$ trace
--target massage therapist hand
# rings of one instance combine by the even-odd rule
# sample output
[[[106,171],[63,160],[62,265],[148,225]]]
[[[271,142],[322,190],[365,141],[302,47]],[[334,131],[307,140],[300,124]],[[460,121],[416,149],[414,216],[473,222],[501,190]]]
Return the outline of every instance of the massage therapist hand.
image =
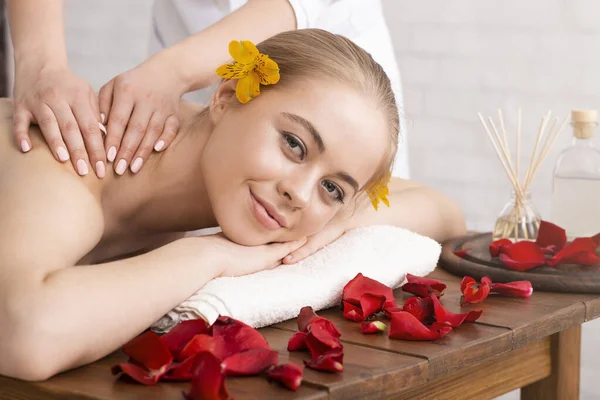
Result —
[[[274,268],[282,264],[281,260],[286,256],[305,244],[306,238],[294,241],[254,246],[246,246],[235,243],[226,238],[221,232],[219,234],[203,237],[199,239],[208,241],[211,251],[213,251],[223,268],[222,272],[220,276],[238,276],[250,274],[264,270]]]
[[[129,165],[133,173],[137,173],[147,160],[152,150],[161,151],[167,148],[176,136],[179,128],[179,106],[181,97],[187,89],[182,81],[178,79],[171,65],[172,61],[160,54],[149,59],[140,65],[115,77],[101,88],[99,96],[100,111],[107,116],[107,134],[105,145],[108,161],[113,162],[116,173],[122,175]]]
[[[46,66],[38,68],[28,66],[16,69],[14,96],[13,134],[21,150],[27,153],[31,148],[31,140],[29,136],[29,127],[31,123],[37,123],[55,158],[63,163],[70,159],[76,171],[81,175],[88,175],[90,165],[99,177],[104,177],[106,158],[100,125],[100,114],[96,95],[90,85],[71,71],[67,66]]]

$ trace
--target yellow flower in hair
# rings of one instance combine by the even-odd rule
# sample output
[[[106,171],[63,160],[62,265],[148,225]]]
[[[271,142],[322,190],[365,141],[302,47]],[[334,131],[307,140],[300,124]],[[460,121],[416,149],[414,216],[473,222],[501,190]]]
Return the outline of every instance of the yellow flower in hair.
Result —
[[[380,201],[389,207],[390,205],[389,201],[387,197],[389,192],[388,184],[391,176],[391,172],[387,172],[383,179],[379,182],[370,190],[368,192],[372,204],[376,211],[378,207]]]
[[[280,78],[278,65],[265,54],[261,54],[252,42],[245,40],[243,41],[231,41],[229,45],[229,52],[235,62],[223,65],[218,68],[216,72],[220,77],[227,79],[237,79],[236,92],[237,99],[242,103],[247,103],[253,98],[260,95],[260,84],[267,85],[271,85],[277,83]]]

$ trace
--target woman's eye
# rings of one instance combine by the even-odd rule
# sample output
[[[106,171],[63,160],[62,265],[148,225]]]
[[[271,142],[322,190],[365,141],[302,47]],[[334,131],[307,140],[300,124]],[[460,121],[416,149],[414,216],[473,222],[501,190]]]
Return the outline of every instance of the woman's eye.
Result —
[[[284,137],[286,141],[287,145],[291,150],[296,155],[302,160],[303,159],[305,155],[305,151],[302,143],[297,139],[293,136],[288,134],[284,134]]]
[[[330,181],[324,181],[323,184],[324,187],[328,193],[333,199],[342,203],[343,203],[344,195],[342,190],[334,183]]]

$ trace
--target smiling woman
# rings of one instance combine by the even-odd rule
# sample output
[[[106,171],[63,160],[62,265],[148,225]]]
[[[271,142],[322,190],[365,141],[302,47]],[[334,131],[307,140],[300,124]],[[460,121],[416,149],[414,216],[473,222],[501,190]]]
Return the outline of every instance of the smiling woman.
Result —
[[[265,87],[260,96],[243,105],[236,99],[236,82],[224,80],[207,107],[183,102],[180,133],[167,152],[155,154],[138,174],[117,175],[110,170],[102,181],[91,174],[81,179],[71,166],[56,162],[35,126],[30,130],[34,145],[30,152],[22,155],[9,138],[11,104],[2,103],[0,158],[0,327],[0,374],[31,380],[44,379],[61,371],[97,360],[124,344],[215,277],[244,275],[279,265],[283,258],[308,242],[323,244],[323,232],[339,232],[328,236],[330,242],[352,226],[380,223],[400,225],[441,240],[463,232],[463,216],[452,201],[415,183],[395,180],[390,185],[392,208],[378,211],[377,218],[365,211],[349,217],[343,210],[355,210],[362,195],[389,172],[397,144],[398,114],[387,77],[369,55],[347,39],[318,30],[302,30],[276,35],[257,47],[279,64],[281,79],[277,85]],[[184,232],[219,225],[223,235],[183,238]]]

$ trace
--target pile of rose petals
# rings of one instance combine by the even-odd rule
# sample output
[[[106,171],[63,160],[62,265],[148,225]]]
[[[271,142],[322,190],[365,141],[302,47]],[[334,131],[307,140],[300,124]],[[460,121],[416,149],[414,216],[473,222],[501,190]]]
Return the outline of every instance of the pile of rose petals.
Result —
[[[271,349],[264,337],[256,330],[241,322],[229,317],[219,317],[215,323],[210,327],[201,319],[186,321],[179,324],[166,334],[160,337],[151,331],[147,331],[126,344],[122,349],[129,357],[128,362],[119,364],[111,368],[114,375],[121,373],[142,384],[151,385],[161,381],[192,381],[191,391],[184,396],[188,399],[225,399],[229,398],[225,384],[225,377],[255,375],[268,371],[268,379],[277,381],[293,390],[297,390],[302,378],[302,366],[291,364],[277,365],[279,353]]]
[[[294,334],[288,343],[288,351],[293,351],[308,350],[311,355],[311,361],[304,361],[307,367],[317,370],[331,372],[343,372],[343,346],[340,341],[341,333],[333,322],[323,317],[316,315],[311,307],[307,306],[301,309],[297,321],[299,331]]]
[[[546,221],[541,221],[536,242],[523,240],[514,243],[508,239],[500,239],[493,242],[488,246],[491,257],[498,257],[505,266],[511,269],[519,271],[526,271],[542,265],[555,266],[561,264],[575,264],[587,266],[600,264],[600,258],[595,251],[600,243],[600,234],[590,237],[577,238],[568,244],[565,229]],[[463,258],[468,251],[462,249],[454,253]]]

